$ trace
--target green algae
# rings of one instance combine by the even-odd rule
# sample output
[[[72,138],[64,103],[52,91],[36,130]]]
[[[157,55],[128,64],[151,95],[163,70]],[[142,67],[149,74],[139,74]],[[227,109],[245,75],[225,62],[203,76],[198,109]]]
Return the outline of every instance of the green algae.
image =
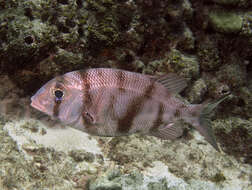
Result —
[[[197,56],[199,57],[200,67],[203,71],[210,71],[215,69],[222,64],[221,63],[220,53],[216,43],[215,38],[213,38],[209,39],[207,38],[199,44],[197,48]]]
[[[195,81],[191,88],[191,90],[190,90],[188,95],[189,101],[190,102],[195,104],[196,103],[200,103],[202,101],[202,97],[206,94],[207,90],[207,86],[205,81],[202,79],[197,79],[199,80]]]
[[[175,72],[178,73],[187,78],[193,78],[198,76],[199,72],[199,64],[198,59],[196,56],[183,54],[179,51],[175,49],[168,53],[167,58],[164,64],[167,66],[168,70],[171,68],[171,72]]]
[[[199,63],[197,57],[192,55],[184,54],[179,51],[175,49],[172,49],[171,51],[167,53],[165,58],[160,60],[156,60],[149,63],[148,64],[143,70],[144,73],[153,74],[163,74],[167,72],[172,72],[177,73],[182,76],[189,79],[195,78],[198,76],[199,72]]]
[[[221,173],[217,173],[212,179],[213,182],[221,182],[226,180],[225,176]]]
[[[237,33],[241,31],[242,27],[243,20],[242,16],[235,12],[226,11],[222,10],[218,10],[218,11],[215,10],[210,12],[209,17],[211,24],[214,29],[219,32],[228,33]]]
[[[89,0],[87,2],[87,10],[91,10],[94,14],[95,18],[95,22],[94,22],[87,27],[88,35],[88,39],[92,42],[88,45],[96,50],[97,50],[98,47],[104,47],[102,46],[109,47],[113,46],[116,44],[120,41],[120,30],[119,15],[118,10],[119,6],[115,1],[111,0],[101,0],[97,1]],[[130,13],[128,16],[130,17]]]
[[[195,49],[195,38],[193,33],[189,27],[186,27],[183,34],[183,41],[182,39],[179,43],[178,41],[178,48],[183,50],[184,51],[191,51]]]
[[[249,37],[249,39],[251,39],[252,31],[252,12],[250,11],[248,12],[246,12],[243,17],[243,24],[241,32],[242,35]],[[251,40],[249,40],[250,45],[251,44]]]

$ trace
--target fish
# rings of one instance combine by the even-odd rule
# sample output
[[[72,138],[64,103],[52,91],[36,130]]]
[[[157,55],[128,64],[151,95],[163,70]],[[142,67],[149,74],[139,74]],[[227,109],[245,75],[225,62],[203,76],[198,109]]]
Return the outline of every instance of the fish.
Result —
[[[155,137],[166,140],[173,140],[182,136],[183,130],[182,121],[189,123],[218,151],[220,151],[215,138],[210,122],[210,115],[217,106],[219,104],[227,98],[227,95],[218,100],[211,103],[207,102],[200,104],[189,104],[177,98],[176,94],[180,93],[188,85],[185,79],[173,73],[169,73],[161,76],[154,76],[127,71],[118,69],[106,68],[93,68],[91,69],[73,71],[54,78],[41,87],[31,98],[31,106],[36,109],[50,116],[59,120],[65,125],[69,125],[90,135],[111,137],[128,135],[138,133]]]

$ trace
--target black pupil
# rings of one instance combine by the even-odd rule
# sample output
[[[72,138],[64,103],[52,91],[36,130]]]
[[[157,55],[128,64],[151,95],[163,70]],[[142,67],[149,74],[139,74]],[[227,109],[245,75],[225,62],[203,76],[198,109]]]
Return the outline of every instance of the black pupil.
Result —
[[[54,93],[56,98],[59,99],[61,99],[63,96],[63,92],[60,90],[56,90]]]

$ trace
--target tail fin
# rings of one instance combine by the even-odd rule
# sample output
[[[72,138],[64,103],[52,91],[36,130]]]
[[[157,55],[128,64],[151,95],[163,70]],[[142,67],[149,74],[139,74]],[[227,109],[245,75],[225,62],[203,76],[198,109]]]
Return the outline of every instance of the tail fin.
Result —
[[[229,95],[229,94],[212,103],[207,103],[203,104],[203,107],[199,116],[198,122],[199,120],[199,125],[197,125],[195,126],[198,131],[199,131],[201,135],[203,135],[208,142],[218,151],[220,151],[220,150],[216,142],[216,140],[213,131],[211,127],[210,121],[210,117],[213,112],[213,111],[218,105],[219,104],[226,99]]]

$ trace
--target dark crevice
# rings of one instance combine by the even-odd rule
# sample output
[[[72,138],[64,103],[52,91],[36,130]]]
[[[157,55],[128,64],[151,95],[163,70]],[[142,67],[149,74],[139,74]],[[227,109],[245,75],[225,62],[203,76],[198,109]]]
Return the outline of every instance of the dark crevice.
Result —
[[[247,73],[252,73],[252,56],[249,60],[249,63],[246,68],[247,69]]]
[[[78,31],[79,36],[81,37],[85,34],[84,33],[83,29],[79,26]]]
[[[58,22],[57,27],[60,32],[66,33],[70,33],[69,28],[68,28],[65,26],[63,25],[65,24],[59,23]]]
[[[69,19],[66,19],[65,23],[66,25],[67,26],[71,28],[74,28],[76,25],[77,24],[73,21]]]
[[[57,0],[57,2],[62,4],[67,5],[69,3],[68,0]]]
[[[242,107],[246,105],[246,104],[243,99],[239,99],[237,103],[237,106]]]
[[[49,16],[48,12],[43,13],[41,14],[41,18],[42,22],[46,22],[47,21]]]
[[[26,36],[24,39],[25,43],[28,44],[32,44],[33,42],[34,41],[32,36]]]
[[[30,8],[26,8],[25,7],[24,12],[25,10],[24,15],[30,19],[31,20],[35,19],[34,18],[32,14],[32,9]]]
[[[83,7],[83,2],[82,1],[84,0],[76,0],[77,7],[79,8],[79,9]]]

